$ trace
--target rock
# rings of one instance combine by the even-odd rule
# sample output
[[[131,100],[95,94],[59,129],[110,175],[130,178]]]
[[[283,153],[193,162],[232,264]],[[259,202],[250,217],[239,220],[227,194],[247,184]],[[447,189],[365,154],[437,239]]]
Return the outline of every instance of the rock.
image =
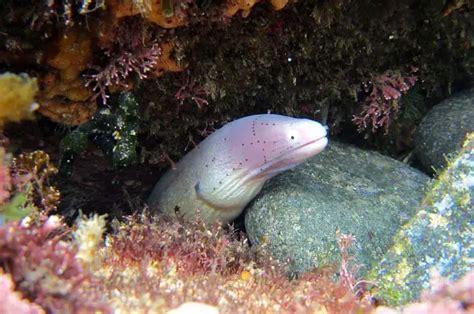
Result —
[[[336,231],[340,229],[341,233],[355,235],[357,239],[352,251],[357,263],[361,265],[362,273],[368,269],[371,263],[381,258],[390,245],[393,236],[399,228],[413,216],[423,197],[423,189],[429,179],[426,175],[402,163],[376,153],[333,142],[329,144],[327,149],[301,166],[271,179],[248,208],[245,219],[246,230],[253,245],[265,241],[274,256],[281,260],[291,259],[290,268],[291,273],[299,273],[310,270],[316,266],[331,264],[340,260],[336,239]]]
[[[415,153],[424,168],[431,173],[435,169],[441,169],[446,163],[446,156],[450,156],[459,151],[465,138],[467,133],[474,131],[474,87],[443,101],[432,109],[424,118],[418,127],[415,136]]]
[[[430,313],[437,314],[468,314],[474,312],[474,270],[471,270],[468,274],[464,276],[456,282],[450,282],[445,279],[441,278],[436,279],[434,289],[422,293],[421,300],[404,306],[400,308],[394,309],[383,306],[378,307],[370,314],[426,314]]]
[[[474,132],[469,134],[464,146],[458,156],[449,163],[446,168],[432,184],[431,189],[426,195],[418,212],[399,232],[395,237],[393,246],[376,266],[369,272],[368,279],[377,283],[373,293],[389,305],[399,305],[416,299],[422,290],[432,288],[430,279],[439,275],[453,281],[461,277],[473,267],[474,255]]]

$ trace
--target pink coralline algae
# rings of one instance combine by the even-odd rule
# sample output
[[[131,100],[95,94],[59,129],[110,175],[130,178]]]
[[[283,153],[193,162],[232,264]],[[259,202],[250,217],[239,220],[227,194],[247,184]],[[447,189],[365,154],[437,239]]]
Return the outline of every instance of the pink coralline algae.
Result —
[[[365,92],[370,94],[366,98],[362,107],[362,111],[358,115],[354,115],[352,121],[358,127],[358,131],[361,132],[371,126],[371,131],[374,132],[379,128],[384,128],[386,134],[387,133],[392,121],[396,116],[400,109],[399,98],[405,93],[416,83],[418,77],[414,74],[417,72],[417,68],[411,67],[409,74],[403,75],[398,71],[388,71],[368,82],[363,83]]]
[[[92,280],[91,275],[82,268],[76,257],[77,248],[66,241],[66,236],[69,232],[68,228],[56,215],[46,218],[42,216],[36,221],[31,220],[20,223],[9,223],[0,228],[0,269],[10,274],[17,291],[21,292],[24,297],[37,304],[50,313],[91,313],[95,312],[110,313],[108,307],[99,301],[93,291],[89,291],[85,287]]]
[[[346,285],[355,295],[361,295],[363,291],[362,287],[365,282],[357,279],[356,275],[360,268],[354,263],[354,259],[349,253],[349,248],[355,243],[356,239],[354,235],[348,235],[337,232],[337,239],[339,250],[341,254],[341,262],[339,271],[340,275],[340,279],[341,283]]]
[[[11,180],[9,168],[5,166],[5,151],[3,147],[1,147],[0,150],[0,204],[2,204],[7,201],[10,196]]]
[[[200,110],[205,106],[208,105],[208,101],[204,97],[208,96],[208,93],[204,86],[199,86],[194,82],[191,81],[189,72],[185,74],[181,84],[179,88],[175,94],[175,98],[179,101],[181,107],[186,101],[193,101]]]
[[[181,222],[158,216],[154,217],[143,214],[139,216],[129,217],[127,221],[116,225],[114,234],[107,238],[107,250],[102,263],[112,271],[102,271],[97,273],[100,278],[99,282],[103,290],[99,293],[111,301],[118,312],[129,312],[131,308],[139,308],[142,312],[165,313],[185,302],[196,301],[217,307],[220,313],[234,313],[369,313],[372,308],[370,300],[363,295],[363,287],[360,280],[351,272],[355,269],[347,250],[355,239],[351,236],[340,235],[339,242],[344,268],[344,276],[335,282],[333,276],[336,270],[336,265],[309,272],[294,280],[289,280],[287,263],[278,261],[268,254],[265,246],[250,246],[244,234],[239,233],[230,226],[226,228],[218,223],[209,226],[201,221]],[[159,300],[161,308],[157,311],[151,307]]]
[[[24,300],[19,292],[14,291],[14,284],[11,279],[9,275],[0,273],[0,313],[7,314],[43,314],[46,312],[41,308],[37,304],[31,303],[27,300]]]
[[[108,98],[107,88],[122,88],[126,89],[130,88],[130,79],[133,73],[141,80],[146,79],[157,63],[162,53],[161,47],[144,28],[142,21],[131,20],[133,21],[124,21],[117,26],[114,32],[115,44],[104,53],[110,60],[106,66],[98,70],[98,73],[85,76],[86,80],[86,87],[90,85],[95,93],[94,98],[101,97],[105,104]]]

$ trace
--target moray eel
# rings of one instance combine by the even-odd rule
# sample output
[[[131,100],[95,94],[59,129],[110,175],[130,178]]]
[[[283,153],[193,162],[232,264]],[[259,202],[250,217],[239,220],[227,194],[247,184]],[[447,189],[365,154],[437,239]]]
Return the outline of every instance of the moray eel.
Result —
[[[157,183],[149,197],[148,204],[152,210],[159,210],[170,216],[180,217],[186,220],[194,220],[198,214],[205,223],[211,223],[217,220],[229,222],[241,213],[246,205],[258,194],[267,179],[294,167],[322,151],[328,143],[326,129],[318,122],[306,119],[300,119],[274,114],[260,114],[240,118],[225,125],[210,135],[178,162],[175,170],[170,169]]]

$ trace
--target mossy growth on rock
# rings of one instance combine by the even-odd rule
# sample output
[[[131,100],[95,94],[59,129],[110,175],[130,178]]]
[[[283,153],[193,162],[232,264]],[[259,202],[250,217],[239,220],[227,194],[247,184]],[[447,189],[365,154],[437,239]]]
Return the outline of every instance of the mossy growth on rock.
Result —
[[[470,133],[458,155],[449,162],[446,168],[432,184],[431,189],[426,195],[417,215],[408,222],[394,238],[394,245],[383,258],[370,272],[368,278],[376,284],[373,290],[377,297],[391,305],[400,305],[414,300],[419,297],[421,291],[431,287],[431,277],[440,275],[451,280],[456,280],[468,272],[472,267],[472,260],[474,256],[474,151],[474,133]]]
[[[388,117],[394,122],[387,136],[382,128],[373,133],[367,130],[369,142],[381,150],[393,155],[409,150],[415,126],[434,101],[445,97],[453,90],[472,81],[473,64],[469,56],[472,35],[472,11],[460,9],[443,18],[444,1],[396,1],[386,0],[381,2],[365,1],[301,1],[290,4],[276,14],[263,5],[255,5],[247,18],[235,18],[226,26],[211,19],[196,21],[192,28],[176,29],[173,39],[181,57],[188,65],[190,82],[205,89],[208,105],[201,108],[191,101],[182,104],[175,96],[185,81],[179,73],[143,82],[137,92],[145,111],[142,130],[154,144],[146,147],[157,156],[164,149],[175,161],[183,155],[191,137],[195,142],[202,138],[201,131],[210,125],[219,126],[227,121],[252,113],[272,112],[313,118],[328,124],[332,133],[341,133],[351,139],[358,137],[352,121],[354,115],[359,115],[369,94],[363,87],[389,71],[406,76],[412,66],[417,68],[416,93],[404,94],[398,104],[398,113]]]
[[[64,61],[83,61],[74,68],[74,90],[78,89],[85,98],[90,94],[106,95],[133,88],[145,114],[140,119],[140,131],[147,140],[139,143],[141,158],[148,161],[159,159],[160,168],[168,166],[165,158],[156,158],[164,153],[177,160],[186,152],[192,142],[198,142],[210,131],[228,121],[251,113],[274,112],[317,119],[330,126],[331,131],[360,139],[352,120],[364,112],[370,90],[366,88],[388,73],[397,73],[403,82],[412,68],[416,68],[418,94],[427,102],[393,100],[385,121],[398,121],[389,132],[366,132],[372,145],[393,155],[411,149],[412,131],[426,109],[435,101],[472,82],[473,15],[472,4],[466,1],[455,7],[443,0],[413,2],[409,0],[357,1],[342,0],[328,1],[271,1],[274,7],[283,9],[275,12],[269,1],[249,1],[244,16],[226,14],[236,1],[168,1],[167,18],[162,21],[164,9],[152,1],[107,1],[107,6],[103,6],[103,1],[47,2],[7,0],[0,10],[0,33],[3,39],[0,44],[0,69],[25,71],[38,74],[43,94],[48,95],[64,84],[48,84],[48,80],[59,75],[55,57],[59,46],[71,52]],[[62,114],[75,106],[89,120],[97,105],[94,99],[79,103],[61,92],[59,101],[69,97],[66,107],[53,101],[55,111],[47,116],[60,123],[66,122]],[[88,49],[72,49],[77,43],[61,45],[66,34],[77,34]],[[188,78],[183,80],[179,74],[166,72],[183,71]],[[375,114],[387,107],[386,103],[375,109]]]

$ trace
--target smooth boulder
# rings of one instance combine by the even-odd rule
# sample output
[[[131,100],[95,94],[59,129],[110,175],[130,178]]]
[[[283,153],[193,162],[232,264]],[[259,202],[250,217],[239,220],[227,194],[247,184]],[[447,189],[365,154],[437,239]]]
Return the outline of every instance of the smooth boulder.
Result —
[[[282,261],[290,260],[290,272],[296,274],[313,269],[314,267],[340,262],[340,256],[336,240],[336,232],[355,235],[357,240],[352,252],[363,273],[384,254],[391,244],[393,236],[401,226],[414,216],[423,196],[424,189],[429,179],[425,174],[402,163],[375,152],[362,150],[352,146],[331,142],[326,150],[299,167],[275,177],[266,184],[260,194],[248,207],[245,218],[245,224],[248,235],[253,244],[265,243],[273,255]]]
[[[415,154],[427,172],[432,173],[433,169],[438,170],[445,166],[447,158],[458,152],[461,148],[463,142],[467,134],[474,131],[474,88],[473,88],[457,94],[443,101],[435,106],[431,110],[423,119],[416,131],[415,136]]]

